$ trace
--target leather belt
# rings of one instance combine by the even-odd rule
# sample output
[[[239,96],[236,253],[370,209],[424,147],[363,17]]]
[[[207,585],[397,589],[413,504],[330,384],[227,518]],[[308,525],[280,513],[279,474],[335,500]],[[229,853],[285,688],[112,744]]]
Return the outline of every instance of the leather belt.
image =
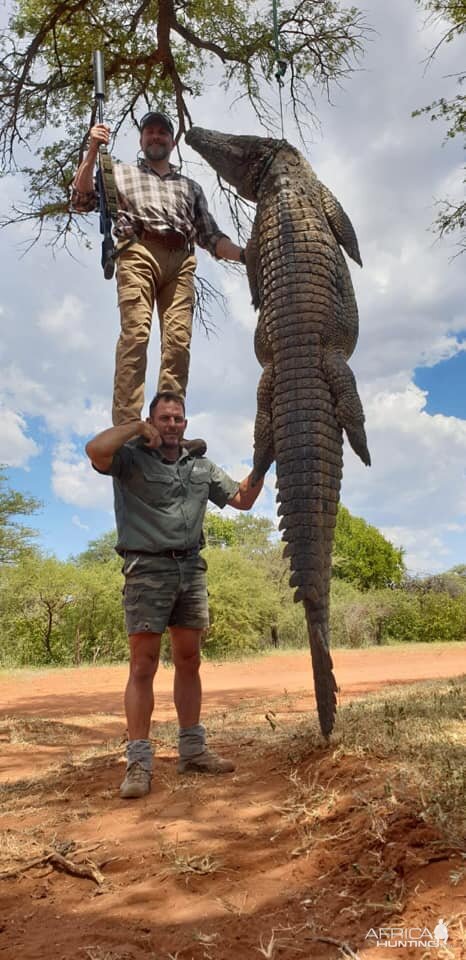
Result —
[[[139,239],[145,242],[155,242],[169,249],[178,250],[186,250],[191,252],[193,249],[193,243],[187,239],[184,235],[174,230],[160,231],[151,231],[143,229],[139,235]]]
[[[154,556],[161,557],[166,557],[174,559],[184,559],[189,557],[194,556],[199,554],[199,546],[195,546],[197,547],[192,548],[176,550],[177,549],[171,550],[169,549],[155,553]]]

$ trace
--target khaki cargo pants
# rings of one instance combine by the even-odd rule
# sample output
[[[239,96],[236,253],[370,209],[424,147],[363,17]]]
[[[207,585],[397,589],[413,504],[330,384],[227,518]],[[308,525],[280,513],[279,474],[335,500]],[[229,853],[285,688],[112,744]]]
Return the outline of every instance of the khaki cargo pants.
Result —
[[[170,250],[155,241],[137,241],[129,246],[117,260],[117,283],[121,322],[121,331],[116,350],[113,408],[113,424],[118,425],[131,420],[140,419],[144,401],[144,388],[148,346],[154,308],[156,304],[159,318],[161,341],[161,359],[157,390],[170,390],[185,396],[188,378],[194,297],[194,275],[197,258],[185,250]]]

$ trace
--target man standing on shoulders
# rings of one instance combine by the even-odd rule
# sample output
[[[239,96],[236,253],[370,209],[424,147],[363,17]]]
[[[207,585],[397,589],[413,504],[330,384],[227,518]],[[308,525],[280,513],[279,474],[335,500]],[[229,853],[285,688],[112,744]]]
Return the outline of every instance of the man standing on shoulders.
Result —
[[[94,468],[113,477],[118,538],[116,549],[124,559],[123,571],[125,575],[124,603],[130,650],[130,672],[125,694],[125,707],[128,727],[127,772],[119,792],[122,798],[142,797],[149,792],[152,778],[152,752],[149,738],[150,722],[154,705],[153,682],[158,665],[161,637],[167,625],[170,633],[174,666],[174,700],[179,722],[179,755],[178,772],[216,773],[233,772],[234,764],[206,748],[204,728],[201,723],[200,642],[202,632],[208,625],[208,610],[205,561],[199,553],[203,544],[202,527],[208,500],[222,508],[227,504],[239,510],[250,510],[262,488],[263,480],[252,488],[250,474],[239,484],[208,459],[191,456],[182,444],[186,423],[183,398],[167,391],[156,394],[150,406],[148,421],[135,421],[103,431],[85,446]]]
[[[165,113],[155,111],[145,114],[140,123],[140,146],[143,156],[136,164],[115,163],[113,167],[119,202],[119,212],[115,230],[118,241],[116,258],[118,296],[121,318],[121,334],[117,345],[113,405],[113,424],[117,425],[140,418],[143,406],[147,351],[154,308],[157,304],[161,337],[161,358],[158,391],[169,390],[185,397],[188,379],[194,297],[195,243],[209,251],[215,258],[245,262],[245,252],[222,232],[209,212],[205,196],[198,183],[179,174],[168,160],[175,144],[173,123]],[[97,124],[90,129],[89,149],[75,176],[71,201],[74,211],[86,213],[96,208],[98,200],[94,187],[94,172],[99,146],[109,144],[110,130],[103,124]]]

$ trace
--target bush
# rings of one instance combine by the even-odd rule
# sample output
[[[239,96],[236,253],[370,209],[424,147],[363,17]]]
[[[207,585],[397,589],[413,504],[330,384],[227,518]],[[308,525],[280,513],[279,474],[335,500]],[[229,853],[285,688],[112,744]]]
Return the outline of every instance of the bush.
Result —
[[[420,622],[419,638],[420,642],[454,642],[466,640],[466,596],[463,592],[455,598],[448,594],[432,593],[419,598]]]
[[[332,583],[332,598],[330,616],[331,642],[333,646],[359,647],[392,643],[435,642],[448,642],[461,641],[466,638],[466,595],[462,594],[455,597],[439,592],[420,594],[398,590],[376,590],[363,593],[348,589],[349,585],[336,581]]]
[[[377,589],[401,583],[404,573],[403,549],[397,548],[386,539],[378,529],[360,518],[352,516],[344,506],[339,505],[335,530],[332,564],[332,570],[334,577],[351,582],[361,590]]]
[[[48,558],[29,558],[15,567],[3,568],[0,579],[0,663],[4,665],[48,664],[68,664],[89,661],[120,659],[127,655],[127,642],[121,600],[122,578],[116,566],[89,565],[82,567]]]
[[[227,549],[209,549],[204,553],[209,566],[209,610],[211,623],[203,644],[203,652],[209,657],[234,657],[260,650],[270,645],[271,629],[276,620],[278,598],[263,566],[258,562],[246,558],[240,549],[232,547]]]
[[[309,644],[308,632],[303,603],[293,603],[291,588],[290,590],[290,597],[287,603],[280,606],[277,619],[278,639],[278,646],[288,648],[307,648]]]

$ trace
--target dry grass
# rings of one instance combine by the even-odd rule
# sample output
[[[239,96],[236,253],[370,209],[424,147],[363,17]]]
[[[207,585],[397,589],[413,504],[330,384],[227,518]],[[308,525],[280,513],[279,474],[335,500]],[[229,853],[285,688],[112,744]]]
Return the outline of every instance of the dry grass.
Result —
[[[335,729],[329,747],[319,764],[316,756],[322,749],[322,743],[314,724],[305,720],[276,734],[276,750],[283,757],[300,766],[302,774],[293,773],[289,779],[293,789],[282,807],[282,816],[291,823],[312,825],[313,820],[324,821],[338,806],[338,792],[327,778],[321,780],[320,773],[325,773],[330,761],[338,761],[345,757],[359,759],[361,788],[354,791],[358,802],[366,806],[373,836],[380,838],[384,835],[386,814],[406,803],[411,807],[415,801],[417,813],[424,821],[437,825],[453,843],[459,843],[462,835],[466,781],[464,758],[465,735],[464,716],[465,682],[461,679],[455,680],[420,683],[395,689],[388,694],[373,695],[363,700],[353,701],[340,708]],[[370,773],[371,763],[377,763],[379,780],[382,772],[386,774],[381,797],[374,798]],[[369,784],[369,796],[363,787],[366,776]],[[308,759],[308,774],[301,769]]]
[[[184,877],[186,884],[194,877],[200,877],[210,875],[217,873],[223,869],[221,861],[216,859],[208,854],[193,854],[183,851],[178,843],[173,844],[167,843],[160,846],[160,856],[162,861],[166,861],[167,865],[160,875],[160,878],[163,879],[170,875]]]
[[[257,952],[268,960],[275,960],[285,948],[288,956],[292,953],[297,956],[304,953],[308,954],[308,950],[300,946],[296,942],[298,935],[308,930],[308,924],[299,924],[301,925],[290,927],[277,927],[272,929],[269,939],[265,936],[261,934],[259,947],[254,948]],[[311,939],[306,937],[305,939]]]
[[[8,829],[0,833],[0,864],[6,868],[11,862],[31,859],[39,853],[43,848],[43,843],[39,840],[35,839],[34,834],[40,832],[34,829],[20,831],[18,830]]]
[[[94,947],[90,946],[84,948],[84,957],[88,960],[133,960],[134,954],[131,954],[126,951],[120,952],[122,951],[107,950],[98,946]]]
[[[82,732],[82,727],[53,720],[43,719],[15,718],[7,718],[0,723],[0,736],[11,743],[20,744],[31,744],[52,745],[79,741]]]
[[[250,907],[250,903],[248,905],[249,895],[247,891],[235,899],[223,896],[224,897],[216,897],[215,901],[229,913],[237,917],[242,917],[247,913]]]

